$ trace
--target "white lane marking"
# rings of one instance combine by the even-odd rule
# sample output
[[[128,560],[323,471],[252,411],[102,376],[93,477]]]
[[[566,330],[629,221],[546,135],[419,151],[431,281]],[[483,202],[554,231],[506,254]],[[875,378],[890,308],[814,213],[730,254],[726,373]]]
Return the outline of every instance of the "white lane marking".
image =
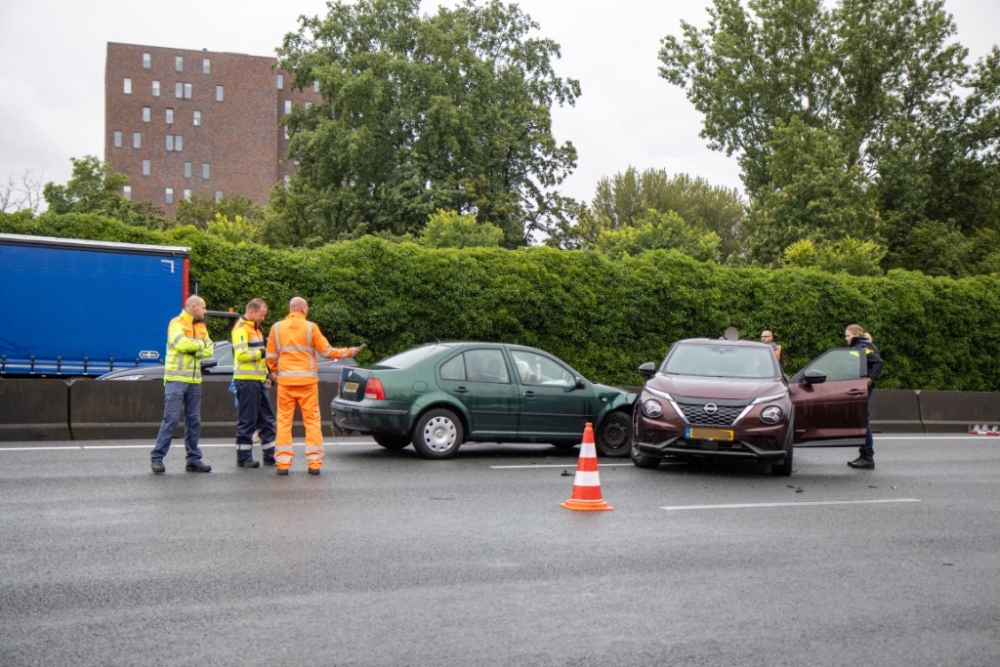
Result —
[[[0,451],[24,451],[47,450],[80,450],[83,448],[79,446],[37,446],[35,447],[4,447],[0,448]]]
[[[521,465],[500,465],[490,466],[491,469],[525,469],[548,468],[571,468],[575,470],[577,466],[577,461],[575,458],[572,463],[566,464],[549,464],[535,465],[531,464]],[[607,464],[599,464],[599,467],[610,467],[621,466],[634,467],[633,463],[609,463]]]
[[[82,445],[81,448],[86,450],[97,449],[146,449],[148,450],[154,447],[150,445]],[[211,445],[201,445],[203,448]],[[180,446],[184,446],[182,442]]]
[[[55,446],[9,447],[0,447],[0,451],[30,451],[53,450],[94,450],[139,449],[152,449],[156,443],[137,445],[91,445]],[[236,448],[234,443],[200,443],[199,448]],[[376,443],[324,443],[324,446],[350,447],[355,446],[372,446]],[[173,445],[183,447],[183,441],[179,438]],[[295,443],[293,447],[305,448],[305,443]]]
[[[731,504],[682,506],[668,506],[659,508],[668,511],[675,511],[709,509],[733,509],[779,507],[860,504],[875,504],[921,502],[919,499],[907,498],[899,499],[850,500],[812,501],[769,503]]]
[[[989,436],[978,436],[970,434],[960,435],[943,435],[939,436],[928,434],[922,434],[911,436],[874,436],[874,440],[915,440],[919,441],[924,440],[930,441],[941,440],[966,440],[981,439],[986,440]]]

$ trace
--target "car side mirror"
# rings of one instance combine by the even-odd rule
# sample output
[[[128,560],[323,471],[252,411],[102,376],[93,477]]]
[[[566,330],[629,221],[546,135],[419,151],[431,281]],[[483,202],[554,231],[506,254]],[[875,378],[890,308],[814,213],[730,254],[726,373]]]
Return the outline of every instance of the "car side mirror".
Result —
[[[649,378],[653,377],[656,372],[656,367],[655,363],[651,362],[647,362],[642,364],[638,367],[638,373],[644,377]]]
[[[575,389],[584,389],[586,386],[586,384],[582,377],[576,376],[574,386]]]
[[[213,358],[207,358],[201,360],[201,367],[202,371],[212,368],[218,365],[218,361]]]
[[[824,383],[826,381],[827,377],[824,372],[817,369],[812,369],[805,372],[803,376],[803,384],[807,386]]]

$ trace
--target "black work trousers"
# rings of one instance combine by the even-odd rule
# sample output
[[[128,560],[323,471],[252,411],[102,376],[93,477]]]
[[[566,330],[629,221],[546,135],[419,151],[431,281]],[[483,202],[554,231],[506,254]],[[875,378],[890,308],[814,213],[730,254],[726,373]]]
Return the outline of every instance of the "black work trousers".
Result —
[[[261,439],[264,462],[272,462],[274,458],[275,436],[275,417],[271,406],[267,389],[264,382],[253,380],[235,380],[236,394],[238,406],[238,418],[236,438],[238,463],[252,458],[253,435],[256,431]]]

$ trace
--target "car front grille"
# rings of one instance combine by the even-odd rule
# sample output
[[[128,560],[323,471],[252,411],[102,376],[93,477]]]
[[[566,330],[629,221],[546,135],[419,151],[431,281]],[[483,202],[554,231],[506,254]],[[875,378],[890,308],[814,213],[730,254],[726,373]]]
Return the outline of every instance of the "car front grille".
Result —
[[[693,425],[701,425],[727,427],[732,426],[739,415],[742,413],[746,406],[718,406],[717,411],[713,414],[706,413],[704,404],[692,404],[678,403],[687,422]]]

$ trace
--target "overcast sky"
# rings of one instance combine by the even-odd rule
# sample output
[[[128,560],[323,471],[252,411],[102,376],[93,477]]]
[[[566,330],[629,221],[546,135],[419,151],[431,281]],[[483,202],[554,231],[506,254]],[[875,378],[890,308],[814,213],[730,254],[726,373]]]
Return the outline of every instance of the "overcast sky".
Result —
[[[179,48],[272,55],[285,33],[296,29],[298,15],[325,14],[325,2],[316,0],[174,0],[167,2],[145,0],[0,0],[0,131],[0,179],[26,169],[44,172],[47,181],[66,182],[70,173],[69,158],[95,154],[103,159],[105,45],[108,41]],[[517,3],[541,25],[540,35],[554,39],[562,46],[562,59],[555,64],[558,75],[580,79],[583,93],[576,106],[554,109],[554,133],[558,141],[572,140],[579,153],[578,167],[560,189],[568,196],[589,200],[600,177],[622,171],[630,165],[700,175],[715,184],[741,187],[736,161],[709,149],[698,135],[702,120],[682,92],[657,76],[659,40],[666,34],[678,34],[681,18],[704,25],[707,0],[524,0]],[[958,24],[960,41],[970,49],[972,59],[984,55],[1000,38],[1000,0],[947,0],[946,5]],[[424,0],[423,9],[428,12],[450,1]]]

